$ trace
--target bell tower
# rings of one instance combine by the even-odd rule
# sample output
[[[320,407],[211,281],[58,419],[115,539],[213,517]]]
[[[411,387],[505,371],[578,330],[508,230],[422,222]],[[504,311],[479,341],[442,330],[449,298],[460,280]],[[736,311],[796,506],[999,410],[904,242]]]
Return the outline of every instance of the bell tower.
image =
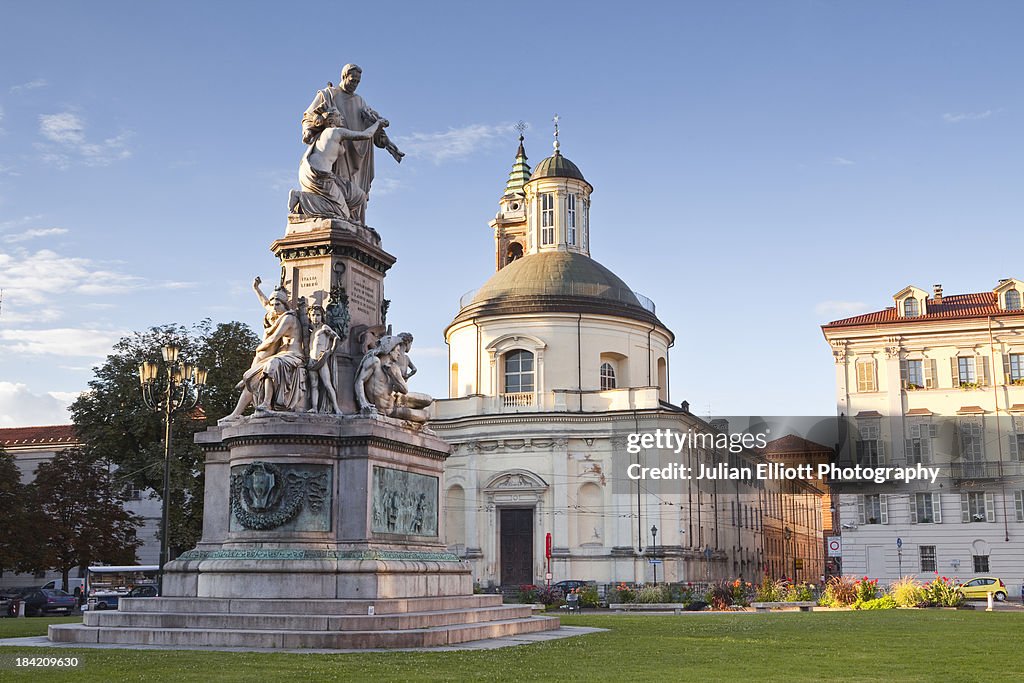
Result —
[[[524,131],[527,125],[521,121],[516,126],[519,136],[519,144],[514,163],[507,182],[504,193],[499,201],[499,210],[495,217],[489,224],[494,232],[496,255],[496,271],[526,254],[526,218],[524,185],[530,180],[531,173],[524,147]]]

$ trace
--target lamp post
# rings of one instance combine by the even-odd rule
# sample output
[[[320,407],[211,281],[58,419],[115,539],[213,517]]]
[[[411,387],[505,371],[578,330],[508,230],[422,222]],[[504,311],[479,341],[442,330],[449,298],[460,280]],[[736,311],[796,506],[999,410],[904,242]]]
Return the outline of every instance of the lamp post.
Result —
[[[656,542],[656,538],[658,530],[656,525],[652,525],[651,529],[652,537],[652,544],[650,549],[653,556],[655,552]],[[653,557],[652,565],[654,570],[654,585],[657,586],[657,558]]]
[[[162,494],[162,517],[158,587],[159,593],[163,595],[164,565],[169,562],[169,512],[171,444],[173,416],[178,412],[191,410],[197,405],[201,391],[206,382],[207,371],[178,359],[181,347],[169,342],[162,350],[165,372],[162,378],[159,363],[144,361],[138,368],[144,404],[152,411],[162,413],[165,425]]]
[[[784,555],[783,570],[785,573],[785,556],[786,546],[790,543],[792,536],[792,530],[788,526],[784,528]],[[793,557],[793,569],[792,580],[793,584],[796,584],[796,562],[795,553],[790,553]]]

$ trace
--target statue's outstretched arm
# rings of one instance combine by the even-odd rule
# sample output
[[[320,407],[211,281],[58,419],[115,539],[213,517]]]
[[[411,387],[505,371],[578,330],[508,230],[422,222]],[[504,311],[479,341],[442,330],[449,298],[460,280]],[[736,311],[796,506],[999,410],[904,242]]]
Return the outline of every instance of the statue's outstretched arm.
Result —
[[[269,304],[269,300],[263,293],[260,288],[261,282],[261,278],[258,276],[254,278],[252,286],[254,290],[262,305],[265,307]]]

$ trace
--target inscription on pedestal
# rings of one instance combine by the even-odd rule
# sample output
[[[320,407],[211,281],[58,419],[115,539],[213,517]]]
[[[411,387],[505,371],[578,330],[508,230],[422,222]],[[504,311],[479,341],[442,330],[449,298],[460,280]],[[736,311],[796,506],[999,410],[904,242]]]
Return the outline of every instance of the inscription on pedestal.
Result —
[[[358,271],[353,269],[351,281],[350,304],[353,309],[360,314],[360,317],[375,324],[379,316],[380,301],[379,282],[375,279],[367,276]]]
[[[313,291],[323,289],[321,282],[321,277],[322,267],[318,266],[310,268],[300,268],[299,273],[299,285],[300,291]]]
[[[375,466],[373,470],[372,532],[379,533],[425,536],[438,536],[438,478],[390,468]]]

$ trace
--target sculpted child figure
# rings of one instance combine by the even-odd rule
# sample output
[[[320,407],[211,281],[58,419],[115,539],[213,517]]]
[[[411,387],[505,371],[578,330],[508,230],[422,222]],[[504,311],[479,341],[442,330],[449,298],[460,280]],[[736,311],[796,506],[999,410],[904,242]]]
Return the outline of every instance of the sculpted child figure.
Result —
[[[333,356],[341,339],[337,333],[324,323],[324,309],[319,306],[313,306],[308,310],[312,327],[308,365],[311,397],[311,407],[308,412],[328,412],[333,410],[334,414],[341,414],[334,385],[333,372]],[[326,402],[320,394],[321,384],[327,397]]]

